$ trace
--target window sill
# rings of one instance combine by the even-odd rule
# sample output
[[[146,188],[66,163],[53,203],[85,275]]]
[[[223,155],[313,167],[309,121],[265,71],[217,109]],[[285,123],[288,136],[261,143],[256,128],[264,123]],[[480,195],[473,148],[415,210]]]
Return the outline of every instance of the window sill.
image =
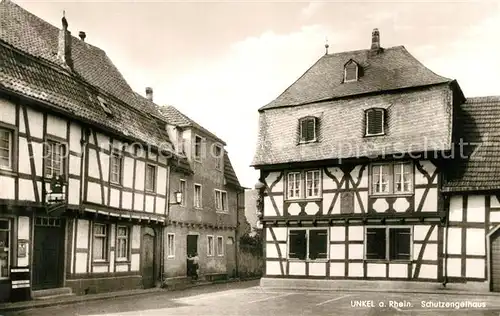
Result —
[[[310,262],[321,263],[325,263],[329,262],[329,259],[303,259],[305,260],[292,258],[288,258],[286,259],[290,262]]]
[[[175,259],[175,256],[167,256],[167,260],[171,260]]]
[[[202,211],[203,209],[203,207],[196,207],[196,206],[192,208],[195,210],[197,210]]]
[[[230,213],[226,210],[216,210],[216,213],[223,214],[228,214]]]
[[[365,135],[364,137],[368,138],[373,137],[385,136],[387,134],[383,133],[378,133],[380,134],[365,134]]]
[[[412,260],[406,259],[395,260],[377,259],[365,259],[363,260],[367,263],[375,263],[384,264],[388,263],[397,264],[408,264],[412,263]]]
[[[125,259],[116,259],[115,262],[117,264],[129,264],[130,262],[131,261],[127,258],[123,258]]]
[[[313,197],[309,198],[301,198],[293,199],[295,198],[289,199],[285,199],[285,202],[289,203],[294,202],[320,202],[324,199],[321,197],[316,197],[312,198]]]
[[[306,141],[300,141],[296,144],[299,145],[303,145],[312,143],[316,143],[320,142],[316,139],[312,140]]]
[[[93,259],[92,264],[97,265],[109,265],[110,262],[105,260],[94,260]]]
[[[414,196],[414,193],[377,193],[371,193],[370,196],[371,198],[388,197],[410,197]]]

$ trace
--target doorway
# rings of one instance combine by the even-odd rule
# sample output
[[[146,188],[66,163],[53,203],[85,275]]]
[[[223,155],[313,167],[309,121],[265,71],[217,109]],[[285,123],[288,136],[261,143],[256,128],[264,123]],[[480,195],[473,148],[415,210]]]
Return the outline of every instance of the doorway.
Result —
[[[198,248],[198,235],[190,234],[187,235],[187,239],[186,256],[189,257],[195,255],[193,254],[198,254],[199,257]],[[196,275],[196,271],[195,268],[190,260],[187,260],[187,271],[186,275],[188,276],[192,276]]]
[[[33,275],[33,290],[37,290],[55,288],[62,286],[63,276],[64,240],[64,229],[63,220],[59,218],[45,217],[35,217],[34,236]]]
[[[142,252],[141,256],[142,260],[142,279],[144,288],[151,288],[155,287],[156,283],[155,272],[155,263],[156,235],[154,229],[149,227],[145,227],[143,231],[142,240]]]
[[[491,242],[490,250],[490,254],[491,260],[490,264],[491,272],[491,291],[496,292],[500,292],[500,229],[497,229],[490,237],[490,244]]]
[[[236,258],[234,237],[228,237],[226,240],[226,248],[225,246],[226,252],[225,256],[226,258],[226,263],[227,275],[231,278],[235,278],[236,276]]]

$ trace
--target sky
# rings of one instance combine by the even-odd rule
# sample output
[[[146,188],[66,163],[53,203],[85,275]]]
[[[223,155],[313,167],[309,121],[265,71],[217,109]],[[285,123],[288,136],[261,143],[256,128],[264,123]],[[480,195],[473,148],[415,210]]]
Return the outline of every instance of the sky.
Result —
[[[242,185],[251,189],[258,180],[258,172],[251,167],[258,131],[258,109],[277,97],[325,53],[325,40],[328,39],[330,53],[370,48],[372,28],[379,28],[382,47],[403,46],[422,63],[437,74],[457,80],[466,96],[500,95],[500,35],[500,2],[444,1],[436,3],[428,1],[333,1],[315,2],[255,1],[207,1],[201,2],[147,1],[56,1],[12,0],[26,9],[59,28],[63,9],[69,24],[69,29],[75,37],[79,31],[86,31],[86,41],[104,50],[134,90],[144,95],[145,86],[153,87],[155,103],[173,105],[225,141],[232,164]]]

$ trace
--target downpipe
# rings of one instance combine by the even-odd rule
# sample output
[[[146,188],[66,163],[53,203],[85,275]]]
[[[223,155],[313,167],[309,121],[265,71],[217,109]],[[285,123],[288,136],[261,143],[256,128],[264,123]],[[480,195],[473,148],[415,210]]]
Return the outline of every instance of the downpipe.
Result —
[[[447,197],[446,201],[447,207],[447,211],[445,225],[445,240],[444,261],[444,279],[442,284],[444,288],[445,287],[447,286],[448,280],[447,270],[448,264],[448,247],[449,239],[448,241],[449,221],[449,215],[450,211],[449,206],[449,198],[451,197]]]

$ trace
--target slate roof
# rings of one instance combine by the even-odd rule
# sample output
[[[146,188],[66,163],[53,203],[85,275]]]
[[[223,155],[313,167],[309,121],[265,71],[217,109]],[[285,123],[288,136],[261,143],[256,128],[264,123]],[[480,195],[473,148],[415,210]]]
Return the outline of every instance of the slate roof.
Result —
[[[74,71],[67,70],[57,58],[57,42],[59,30],[55,27],[37,17],[8,0],[3,0],[0,4],[0,68],[0,89],[27,97],[46,104],[58,111],[132,140],[149,144],[173,152],[171,144],[152,119],[151,115],[137,110],[132,105],[137,101],[132,91],[102,50],[87,44],[76,38],[72,40]],[[98,96],[103,97],[114,115],[110,116],[105,113],[98,100]]]
[[[446,170],[446,179],[443,187],[443,191],[471,191],[494,190],[500,188],[500,96],[489,96],[487,97],[480,97],[468,98],[464,104],[459,109],[455,122],[456,127],[454,141],[458,146],[455,152],[456,159],[448,164],[445,164]],[[461,158],[460,149],[460,138],[464,144],[462,152],[465,154]]]
[[[256,167],[268,165],[311,161],[386,156],[411,152],[446,151],[451,149],[452,124],[451,93],[450,84],[445,84],[397,93],[389,93],[337,100],[293,107],[268,109],[259,113],[259,133],[256,151],[252,165]],[[385,136],[365,137],[365,110],[374,107],[386,108]],[[318,118],[317,135],[317,142],[299,144],[299,119],[307,116],[314,116]]]
[[[181,127],[187,127],[194,128],[200,131],[214,139],[219,142],[223,145],[227,145],[224,141],[214,134],[190,118],[178,110],[178,109],[171,105],[165,106],[160,106],[159,110],[163,115],[166,120],[171,124]]]
[[[404,46],[399,46],[385,49],[380,53],[371,57],[369,49],[324,55],[295,82],[274,100],[260,109],[261,110],[287,106],[291,106],[355,95],[436,84],[450,82],[450,79],[437,75],[425,67],[406,50]],[[344,65],[352,59],[361,67],[359,80],[355,82],[343,83]]]
[[[226,181],[227,184],[230,185],[240,188],[241,188],[241,186],[229,158],[227,151],[225,151],[224,156],[224,174]]]

